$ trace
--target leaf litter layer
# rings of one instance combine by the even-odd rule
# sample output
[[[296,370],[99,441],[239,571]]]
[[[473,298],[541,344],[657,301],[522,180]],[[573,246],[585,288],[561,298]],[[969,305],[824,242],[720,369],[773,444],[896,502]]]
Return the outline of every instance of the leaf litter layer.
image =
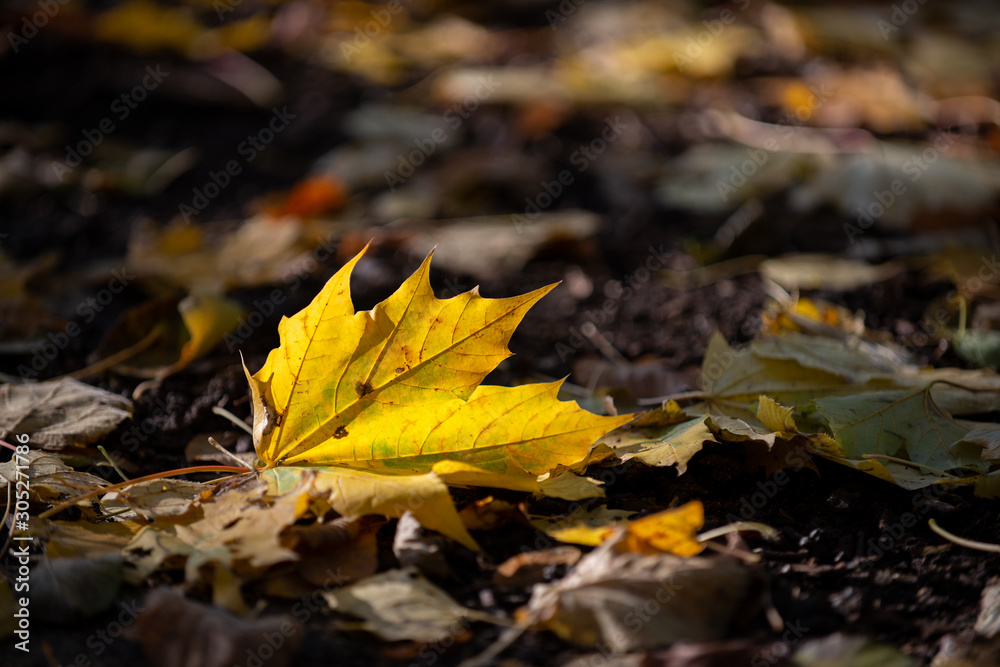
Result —
[[[428,280],[429,257],[393,295],[370,311],[354,313],[348,281],[360,254],[340,269],[305,310],[280,322],[281,344],[249,380],[254,408],[254,442],[269,490],[247,487],[218,495],[205,488],[184,489],[182,482],[137,484],[109,486],[101,507],[119,514],[116,524],[128,534],[111,576],[147,577],[164,568],[182,567],[189,585],[210,585],[216,603],[235,611],[245,610],[240,587],[265,576],[281,563],[305,561],[289,531],[303,519],[324,517],[323,506],[348,519],[374,514],[402,519],[409,512],[425,526],[474,549],[478,548],[453,505],[445,484],[480,485],[545,493],[541,480],[562,468],[582,466],[597,439],[616,456],[684,473],[691,459],[709,445],[734,441],[770,454],[798,449],[849,463],[871,454],[907,458],[940,474],[894,478],[882,462],[856,462],[859,469],[911,489],[946,480],[944,469],[976,465],[981,424],[960,424],[933,402],[930,383],[917,390],[885,391],[898,386],[912,387],[942,374],[884,363],[887,352],[870,343],[860,352],[833,340],[789,334],[763,338],[745,349],[732,350],[715,338],[705,359],[705,404],[682,408],[672,401],[607,436],[634,416],[599,417],[555,398],[559,383],[485,388],[479,382],[509,354],[506,345],[523,314],[552,287],[510,299],[482,299],[476,290],[445,300],[435,298]],[[617,519],[584,527],[550,525],[543,530],[553,539],[644,553],[670,553],[693,559],[708,543],[696,535],[704,520],[701,502],[688,503],[698,520],[649,517],[624,523]],[[585,631],[594,621],[535,600],[520,616],[519,629],[548,627],[572,642],[608,641],[630,649],[657,646],[665,633],[629,638],[615,625]],[[399,602],[391,596],[368,623],[411,623],[416,640],[422,620],[410,616],[414,598],[423,595],[400,573]],[[86,537],[62,524],[52,525],[50,539],[62,554],[85,553],[102,532]],[[794,410],[769,398],[762,389],[786,399],[814,399],[799,419],[827,428],[828,434],[800,431]],[[708,636],[717,636],[745,603],[745,593],[726,589],[735,596],[717,611]],[[611,563],[586,583],[610,591],[621,585]],[[950,372],[949,378],[989,387],[993,379],[980,373]],[[776,469],[816,466],[805,458],[786,458]],[[568,577],[561,585],[569,599],[581,594]],[[36,400],[26,411],[46,415],[45,404]],[[746,523],[741,529],[774,532],[765,525]],[[688,617],[693,611],[680,606],[670,612]],[[564,479],[584,480],[563,469]],[[696,566],[712,571],[712,560]],[[502,617],[481,619],[504,624]],[[711,371],[724,363],[724,374]]]
[[[996,377],[983,372],[927,371],[883,362],[889,353],[870,343],[861,351],[834,340],[782,332],[735,350],[714,338],[706,355],[704,403],[682,407],[673,401],[641,416],[600,417],[555,397],[559,382],[506,388],[478,384],[508,354],[507,341],[526,310],[551,287],[510,299],[482,299],[475,290],[449,299],[436,299],[427,280],[430,256],[394,295],[371,310],[354,313],[348,281],[360,254],[339,270],[306,309],[280,323],[281,344],[249,380],[254,405],[253,436],[266,488],[249,486],[222,493],[184,482],[124,483],[102,489],[101,507],[72,528],[60,521],[46,528],[54,556],[82,556],[81,568],[101,567],[113,579],[136,583],[158,571],[182,570],[188,585],[209,588],[216,604],[237,613],[246,612],[243,589],[250,583],[293,584],[275,568],[295,562],[308,569],[315,558],[297,537],[300,522],[356,521],[370,514],[403,519],[410,513],[422,524],[474,550],[479,548],[453,504],[446,485],[495,487],[561,497],[546,481],[563,479],[582,498],[602,495],[595,483],[573,473],[609,455],[655,467],[675,467],[679,476],[706,447],[737,442],[773,472],[806,467],[818,470],[809,454],[839,461],[906,488],[977,481],[948,472],[963,467],[989,478],[989,424],[957,421],[934,401],[932,391],[941,377],[949,378],[939,399],[961,410],[955,391],[974,393],[995,387]],[[700,618],[703,629],[686,636],[690,640],[717,638],[750,601],[746,572],[733,561],[696,557],[720,531],[697,535],[705,518],[700,498],[687,505],[697,518],[675,519],[669,512],[624,522],[611,514],[582,526],[551,524],[541,530],[554,540],[602,547],[601,553],[647,553],[650,571],[672,571],[679,555],[691,560],[684,568],[707,571],[704,585],[728,578],[724,604]],[[624,561],[616,555],[592,572],[581,564],[581,589],[568,576],[548,599],[541,594],[516,617],[514,632],[546,628],[581,646],[601,640],[628,650],[650,648],[684,638],[658,631],[632,636],[602,617],[600,597],[634,595],[635,583],[618,576]],[[393,569],[394,591],[376,612],[362,614],[372,631],[417,639],[429,632],[414,602],[430,584]],[[378,526],[354,524],[332,552],[322,552],[319,563],[351,565],[343,581],[366,581],[370,573],[348,557]],[[103,512],[113,512],[121,560],[97,563],[92,544],[112,536],[95,522]],[[693,617],[686,598],[671,599],[664,616]],[[50,473],[57,484],[72,480],[72,468],[55,466]],[[746,521],[733,531],[775,533],[769,526]],[[762,391],[808,404],[798,411],[772,399]],[[473,615],[476,620],[509,625],[502,616]],[[37,401],[25,409],[46,417],[44,402]],[[862,460],[869,455],[893,457],[889,462]],[[577,599],[590,600],[597,606],[586,612]],[[914,476],[907,461],[926,471]]]

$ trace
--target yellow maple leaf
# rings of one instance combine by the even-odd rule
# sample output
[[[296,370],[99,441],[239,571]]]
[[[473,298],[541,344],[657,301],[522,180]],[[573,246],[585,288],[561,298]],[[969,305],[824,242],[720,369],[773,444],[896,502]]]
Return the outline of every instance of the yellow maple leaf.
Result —
[[[583,410],[574,402],[562,402],[555,398],[561,381],[515,387],[479,386],[480,381],[510,353],[505,345],[528,308],[555,286],[548,286],[518,297],[495,299],[480,298],[476,289],[443,301],[435,297],[428,279],[431,254],[394,294],[370,311],[354,312],[349,290],[350,274],[363,251],[336,273],[308,307],[279,323],[281,346],[270,353],[263,367],[249,379],[254,405],[254,442],[257,454],[267,468],[283,465],[386,467],[426,473],[437,460],[456,459],[498,472],[517,467],[536,475],[581,460],[598,437],[630,420],[632,416],[602,417]]]
[[[556,398],[561,381],[512,387],[480,386],[481,380],[510,353],[507,342],[528,309],[555,286],[548,286],[522,296],[502,299],[482,299],[476,289],[446,300],[435,298],[428,279],[431,254],[394,294],[370,311],[354,312],[348,281],[362,251],[330,279],[308,307],[279,324],[280,343],[256,374],[247,373],[254,409],[254,445],[268,479],[275,484],[277,472],[310,467],[333,475],[323,488],[336,489],[339,504],[396,517],[410,508],[427,527],[434,527],[470,546],[475,545],[461,525],[440,480],[545,492],[547,482],[538,476],[585,459],[594,440],[632,419],[632,415],[609,417],[596,415]],[[408,489],[418,486],[436,502],[407,503]],[[601,494],[578,483],[559,493],[579,497]],[[368,470],[362,484],[344,468]]]

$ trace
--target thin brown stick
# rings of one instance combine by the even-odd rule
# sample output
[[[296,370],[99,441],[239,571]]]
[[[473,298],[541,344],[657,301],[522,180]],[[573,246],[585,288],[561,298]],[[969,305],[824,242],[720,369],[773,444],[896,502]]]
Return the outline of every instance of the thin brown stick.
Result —
[[[136,484],[157,479],[162,479],[187,474],[203,472],[247,473],[247,469],[230,466],[196,466],[157,473],[117,484],[95,488],[88,492],[64,502],[38,515],[40,519],[47,519],[81,501],[101,494],[120,490]]]
[[[133,345],[96,362],[82,369],[60,376],[64,378],[79,379],[99,374],[137,355],[152,345],[163,334],[163,324],[155,326],[143,339]]]

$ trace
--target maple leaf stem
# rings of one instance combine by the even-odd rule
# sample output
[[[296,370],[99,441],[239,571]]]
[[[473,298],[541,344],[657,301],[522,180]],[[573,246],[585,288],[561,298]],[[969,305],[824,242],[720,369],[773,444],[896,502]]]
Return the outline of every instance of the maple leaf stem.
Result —
[[[187,474],[203,472],[247,473],[247,469],[230,466],[195,466],[157,473],[112,485],[95,488],[88,492],[65,501],[39,515],[39,519],[47,519],[72,506],[81,501],[101,494],[120,490],[139,483]]]
[[[732,548],[713,542],[705,542],[704,546],[713,551],[739,559],[749,564],[755,564],[763,560],[761,555],[738,549]]]

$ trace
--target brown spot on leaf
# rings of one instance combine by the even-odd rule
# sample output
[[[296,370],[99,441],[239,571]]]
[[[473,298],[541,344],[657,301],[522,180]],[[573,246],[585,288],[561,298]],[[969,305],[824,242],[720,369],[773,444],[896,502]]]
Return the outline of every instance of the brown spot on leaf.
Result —
[[[402,367],[398,367],[395,369],[395,373],[399,374],[400,373],[404,372],[405,369]]]
[[[359,398],[373,392],[373,388],[370,382],[362,383],[358,382],[355,387]]]
[[[334,434],[334,438],[338,439],[342,439],[348,435],[348,431],[345,427],[341,425],[336,430]]]

